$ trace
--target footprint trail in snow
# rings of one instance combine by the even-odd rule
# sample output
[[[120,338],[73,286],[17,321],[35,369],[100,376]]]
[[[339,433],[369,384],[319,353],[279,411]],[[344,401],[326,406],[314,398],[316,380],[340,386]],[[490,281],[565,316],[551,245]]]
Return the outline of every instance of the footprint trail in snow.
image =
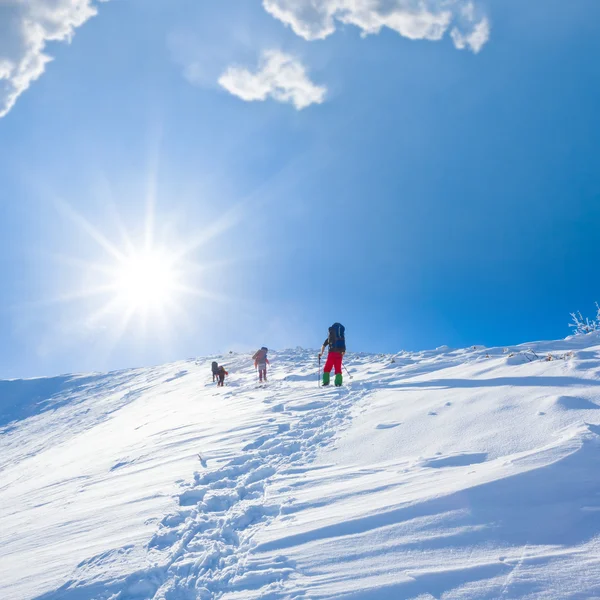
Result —
[[[284,383],[264,399],[265,403],[274,405],[272,410],[286,420],[271,423],[271,431],[246,444],[242,453],[216,469],[207,468],[195,473],[193,483],[188,484],[178,498],[179,509],[162,520],[158,531],[149,544],[150,557],[154,565],[147,575],[141,573],[113,600],[124,600],[132,597],[132,592],[154,582],[160,584],[151,597],[157,600],[178,600],[186,598],[211,599],[223,593],[259,588],[264,592],[273,591],[294,572],[294,563],[281,554],[271,562],[258,564],[246,560],[253,548],[253,534],[281,512],[282,506],[269,502],[268,485],[280,474],[286,474],[290,468],[302,470],[302,465],[308,466],[322,447],[328,444],[350,418],[350,409],[363,395],[362,390],[352,391],[348,388],[307,391],[302,400],[286,404],[286,388]]]

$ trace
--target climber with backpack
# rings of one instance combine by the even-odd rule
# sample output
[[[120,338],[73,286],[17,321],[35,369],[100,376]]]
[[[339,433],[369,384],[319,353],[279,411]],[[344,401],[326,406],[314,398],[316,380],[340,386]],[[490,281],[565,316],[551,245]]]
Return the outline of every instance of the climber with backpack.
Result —
[[[215,380],[218,376],[219,371],[219,367],[217,361],[213,361],[211,367],[212,375],[214,384]]]
[[[322,385],[327,386],[330,382],[330,374],[332,369],[335,369],[335,386],[341,386],[343,378],[342,371],[342,366],[343,356],[346,351],[345,336],[345,327],[339,323],[334,323],[329,329],[328,337],[323,344],[319,356],[319,361],[328,345],[329,349],[327,359],[323,371]]]
[[[259,377],[259,382],[262,383],[264,378],[265,383],[267,380],[267,365],[270,364],[267,357],[268,350],[264,345],[253,355],[254,365],[258,371]]]
[[[217,374],[217,386],[220,387],[224,386],[224,380],[228,373],[225,369],[222,365],[218,367]]]

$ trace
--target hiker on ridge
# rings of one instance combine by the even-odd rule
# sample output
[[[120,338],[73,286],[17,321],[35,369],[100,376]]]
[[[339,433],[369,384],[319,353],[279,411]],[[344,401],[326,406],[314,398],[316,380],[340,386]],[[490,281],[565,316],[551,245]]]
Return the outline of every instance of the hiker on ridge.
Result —
[[[218,379],[217,384],[217,386],[224,386],[224,382],[225,376],[229,374],[228,373],[225,369],[222,365],[218,367],[217,374]]]
[[[258,371],[259,375],[259,382],[267,381],[267,365],[270,364],[267,357],[268,350],[264,345],[253,355],[254,365]]]
[[[335,386],[341,386],[343,378],[342,371],[342,366],[343,356],[346,351],[345,338],[345,327],[339,323],[334,323],[329,329],[329,334],[323,345],[319,354],[319,360],[325,351],[325,347],[329,347],[328,356],[323,371],[323,386],[329,385],[330,381],[330,374],[333,367],[335,370]]]

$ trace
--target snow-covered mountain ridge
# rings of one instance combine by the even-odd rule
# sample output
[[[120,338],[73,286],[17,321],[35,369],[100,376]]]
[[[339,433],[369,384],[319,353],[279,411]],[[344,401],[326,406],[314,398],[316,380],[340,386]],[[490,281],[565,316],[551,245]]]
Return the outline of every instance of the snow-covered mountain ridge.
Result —
[[[506,349],[473,348],[384,355],[348,354],[346,362],[352,376],[341,389],[319,387],[315,352],[302,350],[272,352],[269,385],[259,388],[250,356],[236,354],[105,374],[0,382],[0,599],[5,600],[160,600],[282,598],[439,599],[600,598],[600,335],[595,333],[553,342],[539,342]],[[215,388],[209,372],[212,359],[224,363],[231,374],[226,388]]]

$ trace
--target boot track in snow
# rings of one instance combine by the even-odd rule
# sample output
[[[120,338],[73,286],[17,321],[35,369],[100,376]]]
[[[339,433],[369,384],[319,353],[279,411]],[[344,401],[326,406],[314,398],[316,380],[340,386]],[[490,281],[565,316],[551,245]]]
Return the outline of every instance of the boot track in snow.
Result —
[[[323,401],[321,393],[307,394],[302,404],[296,403],[287,410],[285,406],[285,387],[264,400],[273,404],[272,410],[282,421],[273,420],[272,434],[260,436],[243,448],[243,453],[213,471],[209,468],[195,473],[193,483],[188,484],[178,498],[180,509],[164,518],[148,546],[148,557],[151,565],[147,570],[132,574],[122,583],[118,592],[113,585],[106,595],[94,596],[100,600],[130,600],[149,597],[155,600],[217,599],[224,593],[238,592],[260,588],[263,593],[269,592],[276,597],[281,583],[294,573],[294,563],[281,554],[270,564],[250,564],[248,557],[252,550],[254,534],[281,513],[282,506],[268,502],[268,485],[279,474],[309,466],[321,448],[331,443],[333,436],[350,420],[350,408],[365,395],[362,390],[354,391],[347,388],[337,388],[338,394]],[[63,587],[61,599],[81,598],[75,593],[79,588],[72,588],[73,596]],[[300,414],[299,419],[289,422],[289,414]],[[210,465],[210,457],[201,455],[203,460]]]

